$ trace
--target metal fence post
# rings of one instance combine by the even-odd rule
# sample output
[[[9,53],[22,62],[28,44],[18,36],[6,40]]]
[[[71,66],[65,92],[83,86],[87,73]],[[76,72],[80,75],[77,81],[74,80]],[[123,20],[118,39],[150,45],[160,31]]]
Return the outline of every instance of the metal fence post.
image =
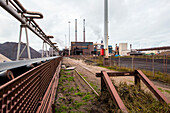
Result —
[[[152,71],[154,77],[154,56],[152,56]]]
[[[119,64],[119,70],[120,68],[120,55],[119,57],[119,61],[118,66]]]
[[[110,68],[111,66],[111,55],[110,57]]]
[[[167,71],[167,67],[168,59],[166,54],[166,73],[168,73]]]
[[[165,73],[165,54],[163,57],[163,73]]]
[[[132,56],[132,71],[134,68],[134,56]]]

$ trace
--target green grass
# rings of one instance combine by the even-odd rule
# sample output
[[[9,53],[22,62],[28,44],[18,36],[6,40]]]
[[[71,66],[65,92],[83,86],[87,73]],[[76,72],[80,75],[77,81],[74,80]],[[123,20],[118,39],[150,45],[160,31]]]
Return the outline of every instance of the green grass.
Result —
[[[170,109],[168,105],[166,103],[162,103],[153,98],[154,97],[150,94],[152,93],[145,92],[142,90],[138,90],[138,88],[134,86],[130,85],[127,85],[126,83],[119,83],[121,84],[117,87],[116,88],[123,102],[129,111],[131,113],[135,113],[133,112],[138,113],[138,112],[145,113],[169,113]],[[158,90],[162,90],[161,88]]]
[[[170,94],[170,91],[168,90],[166,90],[164,91]]]
[[[69,92],[71,92],[75,91],[74,87],[70,87],[72,88],[68,89]]]
[[[81,92],[78,92],[73,95],[76,95],[81,96],[81,97],[85,94]]]
[[[67,80],[70,81],[74,81],[74,77],[68,77]]]
[[[170,90],[163,90],[162,88],[158,88],[158,90],[160,90],[162,92],[168,92],[166,93],[170,94]]]
[[[158,91],[159,89],[162,93],[163,92],[165,91],[161,88],[158,88]]]
[[[76,109],[78,109],[80,106],[85,105],[88,103],[80,102],[75,101],[74,103],[73,103]]]
[[[89,94],[87,94],[81,99],[87,101],[91,99],[92,96]]]

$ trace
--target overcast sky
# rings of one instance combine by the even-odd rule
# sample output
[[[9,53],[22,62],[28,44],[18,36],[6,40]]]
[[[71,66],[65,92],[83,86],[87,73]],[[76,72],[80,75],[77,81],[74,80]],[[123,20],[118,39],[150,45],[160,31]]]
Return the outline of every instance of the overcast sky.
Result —
[[[115,47],[115,44],[124,43],[132,44],[132,48],[143,48],[165,46],[170,46],[170,0],[109,0],[109,44]],[[51,41],[57,42],[60,49],[64,47],[66,42],[68,46],[68,21],[71,21],[71,41],[74,41],[75,37],[75,19],[78,19],[78,41],[83,41],[83,19],[86,19],[86,41],[100,42],[103,38],[104,34],[104,0],[19,0],[28,11],[38,11],[44,14],[44,18],[41,20],[35,20],[47,35],[53,35],[55,38]],[[19,27],[20,23],[13,17],[3,9],[0,7],[0,43],[7,42],[18,42],[19,34]],[[42,40],[41,40],[29,30],[29,38],[30,46],[39,51],[42,47]],[[66,41],[65,40],[65,33],[66,35]]]

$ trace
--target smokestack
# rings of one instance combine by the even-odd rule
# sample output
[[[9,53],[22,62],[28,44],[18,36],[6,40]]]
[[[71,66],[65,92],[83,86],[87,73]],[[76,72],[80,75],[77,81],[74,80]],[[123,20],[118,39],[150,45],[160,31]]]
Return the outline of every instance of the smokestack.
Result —
[[[132,44],[130,44],[130,50],[132,53]]]
[[[83,19],[83,40],[85,43],[85,19]]]
[[[75,42],[77,42],[77,19],[75,19]]]
[[[104,0],[104,45],[105,53],[105,57],[108,58],[108,54],[109,56],[108,51],[108,0]]]

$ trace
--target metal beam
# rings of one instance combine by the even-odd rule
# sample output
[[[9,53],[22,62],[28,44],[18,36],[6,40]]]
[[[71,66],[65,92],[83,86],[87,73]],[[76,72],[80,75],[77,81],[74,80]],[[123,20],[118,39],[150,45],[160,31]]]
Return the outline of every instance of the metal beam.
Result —
[[[110,93],[112,98],[117,106],[121,109],[123,113],[128,113],[128,111],[120,97],[117,92],[113,84],[112,83],[112,82],[109,77],[107,73],[107,72],[104,71],[102,72],[103,74],[101,79],[103,79],[106,85],[106,86]]]
[[[137,70],[135,71],[137,77],[138,76],[143,82],[150,90],[157,98],[158,100],[162,102],[166,102],[168,105],[170,102],[156,87],[146,76],[141,70]]]

